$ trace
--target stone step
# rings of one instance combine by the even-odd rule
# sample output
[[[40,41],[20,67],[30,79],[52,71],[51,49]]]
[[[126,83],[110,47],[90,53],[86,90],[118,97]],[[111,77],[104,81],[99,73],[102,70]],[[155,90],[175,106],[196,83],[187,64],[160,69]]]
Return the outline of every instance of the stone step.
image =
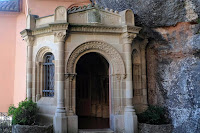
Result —
[[[81,129],[80,128],[79,133],[113,133],[115,132],[110,129]]]

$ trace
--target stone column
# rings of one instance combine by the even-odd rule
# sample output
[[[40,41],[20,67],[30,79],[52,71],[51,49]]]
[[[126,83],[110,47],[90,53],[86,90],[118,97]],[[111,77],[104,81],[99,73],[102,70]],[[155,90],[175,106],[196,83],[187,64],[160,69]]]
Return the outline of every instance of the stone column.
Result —
[[[65,81],[64,72],[64,63],[65,45],[66,31],[56,31],[58,32],[54,32],[54,42],[55,42],[57,46],[57,49],[56,54],[57,52],[56,61],[56,71],[55,76],[56,74],[55,85],[56,83],[57,105],[56,112],[54,118],[54,127],[55,133],[63,133],[67,132],[67,120],[65,107],[64,100],[64,79]]]
[[[37,82],[36,91],[36,102],[41,98],[40,89],[40,82],[41,78],[40,80],[40,74],[41,70],[40,69],[42,68],[40,68],[42,64],[41,62],[36,62],[37,78],[36,77],[37,81],[35,82]]]
[[[143,102],[142,100],[143,104],[143,111],[144,111],[148,108],[147,93],[147,82],[146,77],[147,79],[146,72],[146,46],[148,42],[148,39],[146,39],[142,42],[144,43],[140,45],[141,53],[141,59],[142,69],[141,67],[142,71],[141,70],[142,76],[141,74],[142,78],[142,82],[141,80],[142,84],[141,87],[143,94],[142,92],[143,96]]]
[[[119,114],[117,115],[121,114],[122,110],[122,92],[121,83],[122,75],[120,74],[116,74],[114,75],[116,79],[116,83],[117,87],[116,85],[116,90],[113,90],[117,92],[114,92],[116,97],[115,96],[115,100],[113,100],[117,102],[115,103],[116,105],[115,114]]]
[[[134,107],[133,106],[133,100],[132,102],[133,96],[133,91],[132,74],[132,62],[131,57],[132,51],[131,47],[133,39],[136,37],[136,34],[132,34],[132,33],[125,32],[123,35],[123,39],[124,51],[125,58],[126,74],[127,74],[126,77],[126,103],[124,115],[125,133],[137,133],[137,127],[138,129],[137,122],[137,118]]]
[[[68,115],[70,116],[74,115],[73,109],[72,106],[72,97],[73,99],[72,92],[72,82],[76,75],[77,74],[66,74],[66,79],[69,79],[69,110]]]
[[[24,37],[24,39],[27,43],[27,57],[26,72],[26,85],[27,93],[26,91],[27,98],[28,100],[32,100],[32,66],[33,68],[32,64],[33,48],[34,41],[34,37],[29,35],[28,35]]]

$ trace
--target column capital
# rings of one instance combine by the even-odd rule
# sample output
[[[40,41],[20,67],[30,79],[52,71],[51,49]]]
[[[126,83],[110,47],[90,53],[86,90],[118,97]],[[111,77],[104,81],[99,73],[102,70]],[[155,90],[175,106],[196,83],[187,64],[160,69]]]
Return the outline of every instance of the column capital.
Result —
[[[112,76],[118,80],[116,81],[121,81],[121,80],[126,78],[126,74],[113,74]]]
[[[75,73],[69,73],[65,74],[65,79],[68,79],[68,77],[70,81],[74,81],[73,80],[77,74]]]
[[[122,34],[122,38],[124,43],[127,44],[131,44],[133,40],[137,35],[138,34],[126,32]]]
[[[37,60],[36,65],[40,65],[44,62],[39,61],[38,62]]]
[[[23,38],[27,43],[27,46],[33,46],[35,38],[35,37],[31,35],[28,35]]]
[[[65,42],[67,33],[66,31],[54,31],[54,41],[55,43],[60,42]]]

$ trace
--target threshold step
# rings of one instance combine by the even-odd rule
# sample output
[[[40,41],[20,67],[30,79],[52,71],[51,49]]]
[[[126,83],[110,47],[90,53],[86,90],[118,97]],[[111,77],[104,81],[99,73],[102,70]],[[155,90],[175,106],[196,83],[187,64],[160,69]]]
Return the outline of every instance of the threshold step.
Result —
[[[113,133],[115,132],[110,129],[79,129],[79,133]]]

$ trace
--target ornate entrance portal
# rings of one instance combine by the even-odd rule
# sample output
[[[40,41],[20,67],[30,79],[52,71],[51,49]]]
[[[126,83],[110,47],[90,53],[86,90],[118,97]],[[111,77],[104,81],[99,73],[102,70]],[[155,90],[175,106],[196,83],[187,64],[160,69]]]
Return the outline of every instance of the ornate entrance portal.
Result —
[[[109,125],[109,65],[105,58],[99,54],[95,53],[87,53],[80,58],[77,64],[76,69],[77,76],[76,77],[76,112],[79,121],[78,124],[79,129],[97,129],[110,128]]]
[[[27,98],[32,100],[38,104],[41,121],[45,124],[53,124],[55,133],[78,133],[78,129],[98,129],[107,128],[117,133],[137,133],[137,117],[136,112],[142,111],[147,105],[145,56],[145,49],[147,41],[142,36],[137,36],[142,28],[135,26],[134,15],[132,10],[126,10],[119,12],[112,9],[103,8],[96,5],[90,5],[81,7],[74,7],[70,9],[61,6],[56,8],[54,15],[39,18],[37,15],[27,15],[27,28],[20,33],[27,43]],[[53,86],[49,89],[46,85],[46,82],[50,74],[54,75],[50,82]],[[50,64],[45,64],[46,55],[53,55]],[[45,71],[46,65],[51,65],[54,71]],[[48,93],[46,96],[46,90]]]

